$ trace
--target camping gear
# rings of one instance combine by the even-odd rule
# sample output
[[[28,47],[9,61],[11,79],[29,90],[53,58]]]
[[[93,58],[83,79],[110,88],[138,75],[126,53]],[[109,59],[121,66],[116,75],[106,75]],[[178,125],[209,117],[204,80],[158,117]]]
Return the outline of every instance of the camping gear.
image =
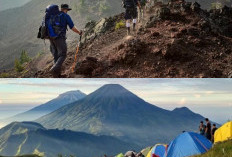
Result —
[[[77,45],[76,52],[73,65],[72,68],[72,72],[74,72],[76,67],[77,61],[77,56],[79,52],[81,44],[82,36],[81,34],[80,36],[79,43]]]
[[[124,156],[127,157],[135,157],[137,153],[133,151],[129,151],[127,152],[126,152]]]
[[[167,154],[167,156],[164,155],[163,157],[183,157],[196,155],[201,154],[206,152],[212,147],[212,143],[207,139],[203,136],[199,134],[191,132],[185,132],[181,134],[172,141],[168,147]]]
[[[58,37],[60,35],[61,31],[61,27],[60,23],[62,14],[59,10],[59,6],[57,5],[48,5],[46,9],[44,18],[43,19],[42,24],[39,29],[38,38],[43,39],[54,39]]]
[[[225,123],[224,125],[217,129],[214,135],[214,141],[215,143],[225,141],[231,139],[232,139],[232,121]]]
[[[147,156],[147,155],[149,152],[153,147],[148,147],[144,149],[140,152],[145,156]]]
[[[165,155],[166,157],[167,148],[168,146],[164,144],[157,144],[153,147],[152,148],[149,152],[146,157],[163,157]]]
[[[123,0],[123,4],[124,8],[136,8],[137,4],[136,5],[135,0]]]
[[[117,157],[124,157],[123,153],[121,153],[116,156]]]

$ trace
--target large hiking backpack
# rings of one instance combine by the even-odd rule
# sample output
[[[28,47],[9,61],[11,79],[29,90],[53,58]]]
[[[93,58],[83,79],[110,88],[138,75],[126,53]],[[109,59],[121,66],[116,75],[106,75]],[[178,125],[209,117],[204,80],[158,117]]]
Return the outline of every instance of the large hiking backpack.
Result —
[[[137,4],[136,5],[135,0],[123,0],[123,4],[124,8],[136,8]]]
[[[62,13],[59,10],[59,6],[57,5],[49,5],[46,9],[44,18],[43,19],[42,23],[39,29],[38,38],[43,39],[54,39],[58,37],[61,33],[61,17]]]

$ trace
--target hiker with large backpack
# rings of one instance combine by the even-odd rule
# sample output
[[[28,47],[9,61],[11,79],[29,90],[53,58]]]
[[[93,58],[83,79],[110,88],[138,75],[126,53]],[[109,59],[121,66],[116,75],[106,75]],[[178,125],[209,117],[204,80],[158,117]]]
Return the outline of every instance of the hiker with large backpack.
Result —
[[[67,13],[69,12],[67,11],[73,10],[66,4],[62,4],[61,6],[61,10],[59,10],[59,6],[55,5],[49,5],[46,9],[46,14],[45,16],[38,35],[38,38],[45,39],[49,39],[50,41],[50,50],[54,58],[54,64],[50,70],[50,72],[53,76],[54,77],[60,77],[61,75],[61,71],[62,65],[66,58],[67,53],[67,49],[66,36],[67,27],[68,25],[70,29],[76,33],[80,35],[82,35],[82,31],[79,31],[75,26],[71,18]]]
[[[125,9],[125,17],[127,30],[127,34],[130,35],[130,20],[134,21],[133,22],[133,31],[135,31],[136,27],[138,13],[137,9],[137,5],[140,9],[140,4],[138,0],[123,0],[123,6]]]

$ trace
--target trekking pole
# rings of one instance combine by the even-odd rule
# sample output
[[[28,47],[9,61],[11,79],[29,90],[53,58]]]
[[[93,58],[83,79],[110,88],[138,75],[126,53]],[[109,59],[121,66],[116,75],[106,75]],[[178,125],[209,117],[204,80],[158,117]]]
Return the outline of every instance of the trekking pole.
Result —
[[[72,72],[76,71],[75,70],[75,69],[77,62],[77,56],[79,52],[80,47],[82,38],[82,35],[80,35],[79,43],[77,45],[76,52],[73,65],[72,68]]]

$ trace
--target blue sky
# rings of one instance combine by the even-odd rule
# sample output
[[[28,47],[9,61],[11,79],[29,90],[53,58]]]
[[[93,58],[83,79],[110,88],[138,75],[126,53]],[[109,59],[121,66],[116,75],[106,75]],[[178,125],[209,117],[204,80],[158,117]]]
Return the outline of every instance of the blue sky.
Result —
[[[0,79],[0,118],[5,118],[24,111],[50,100],[67,91],[74,90],[80,90],[85,93],[88,94],[105,84],[114,83],[120,84],[142,98],[146,101],[163,108],[171,110],[175,108],[184,106],[188,107],[195,112],[202,114],[204,116],[208,117],[217,122],[222,123],[232,118],[232,79]]]

